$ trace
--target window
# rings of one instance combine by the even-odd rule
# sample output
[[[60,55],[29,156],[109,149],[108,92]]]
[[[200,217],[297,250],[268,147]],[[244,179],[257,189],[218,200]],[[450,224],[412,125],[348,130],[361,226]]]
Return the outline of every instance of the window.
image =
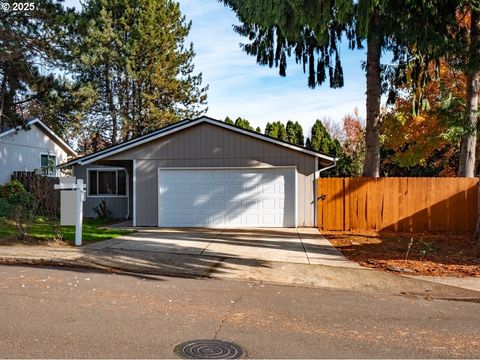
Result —
[[[54,155],[45,154],[41,154],[41,173],[44,175],[51,176],[55,176],[56,174],[56,156]]]
[[[126,171],[123,169],[117,169],[113,170],[107,169],[88,169],[88,196],[125,196],[127,187],[126,182]]]

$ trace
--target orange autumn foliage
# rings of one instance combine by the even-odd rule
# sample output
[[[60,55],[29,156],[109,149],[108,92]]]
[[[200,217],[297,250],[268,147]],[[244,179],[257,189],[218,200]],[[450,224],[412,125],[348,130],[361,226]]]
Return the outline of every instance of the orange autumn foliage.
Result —
[[[384,114],[381,131],[384,149],[388,150],[391,155],[384,159],[385,163],[395,164],[403,168],[407,168],[419,165],[424,166],[435,164],[434,154],[443,154],[438,160],[447,163],[449,158],[455,156],[458,150],[455,143],[445,135],[451,125],[442,111],[445,102],[448,97],[457,98],[464,98],[466,91],[466,78],[462,73],[453,69],[446,64],[442,63],[437,77],[434,66],[429,69],[431,79],[424,93],[430,107],[414,116],[411,93],[407,93],[396,100],[394,107]],[[446,166],[439,175],[444,176],[454,176],[456,169]]]

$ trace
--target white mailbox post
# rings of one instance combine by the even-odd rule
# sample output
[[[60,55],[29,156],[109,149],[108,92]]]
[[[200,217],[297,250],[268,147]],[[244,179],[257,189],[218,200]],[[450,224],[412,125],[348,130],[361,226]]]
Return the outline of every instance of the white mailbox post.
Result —
[[[82,245],[83,208],[83,201],[85,201],[85,186],[82,179],[75,180],[75,177],[65,177],[60,179],[60,184],[55,185],[54,188],[61,191],[61,226],[75,225],[76,229],[75,240],[75,245],[78,246]]]

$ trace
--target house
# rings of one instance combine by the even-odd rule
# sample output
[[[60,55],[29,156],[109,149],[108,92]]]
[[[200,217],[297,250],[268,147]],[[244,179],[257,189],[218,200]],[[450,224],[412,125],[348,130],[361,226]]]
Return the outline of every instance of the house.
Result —
[[[84,206],[84,216],[95,217],[93,209],[104,199],[111,217],[131,218],[134,226],[187,227],[280,227],[315,226],[316,198],[315,181],[321,170],[335,165],[336,158],[250,131],[238,128],[205,116],[192,120],[186,120],[66,163],[62,166],[72,166],[74,175],[87,183],[87,194]]]
[[[56,166],[64,162],[69,158],[76,156],[76,152],[63,140],[58,136],[46,125],[38,119],[34,119],[29,121],[22,127],[11,128],[0,133],[0,184],[3,184],[11,180],[11,176],[14,171],[38,171],[43,174],[50,176],[60,176],[60,172]]]

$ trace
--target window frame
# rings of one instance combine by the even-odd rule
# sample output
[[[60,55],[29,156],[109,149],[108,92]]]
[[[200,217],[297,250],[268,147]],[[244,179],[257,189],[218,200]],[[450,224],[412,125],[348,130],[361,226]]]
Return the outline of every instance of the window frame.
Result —
[[[58,158],[56,154],[48,152],[43,152],[41,153],[40,154],[40,173],[45,176],[50,177],[57,177],[57,171],[58,173],[57,164],[57,158]],[[49,167],[47,164],[47,171],[45,174],[44,172],[44,168],[46,168],[42,166],[42,158],[43,156],[47,156],[47,163],[49,158],[54,158],[55,160],[55,164],[53,170],[53,174],[49,174],[48,171],[48,167]]]
[[[87,171],[86,182],[87,180],[87,197],[92,198],[127,198],[129,195],[129,176],[126,168],[118,167],[97,167],[93,168],[88,168]],[[115,172],[116,188],[117,194],[103,194],[105,195],[98,194],[99,186],[99,179],[98,172]],[[118,171],[125,171],[125,195],[118,195]],[[90,195],[90,172],[95,171],[97,172],[96,180],[97,184],[97,195]]]

